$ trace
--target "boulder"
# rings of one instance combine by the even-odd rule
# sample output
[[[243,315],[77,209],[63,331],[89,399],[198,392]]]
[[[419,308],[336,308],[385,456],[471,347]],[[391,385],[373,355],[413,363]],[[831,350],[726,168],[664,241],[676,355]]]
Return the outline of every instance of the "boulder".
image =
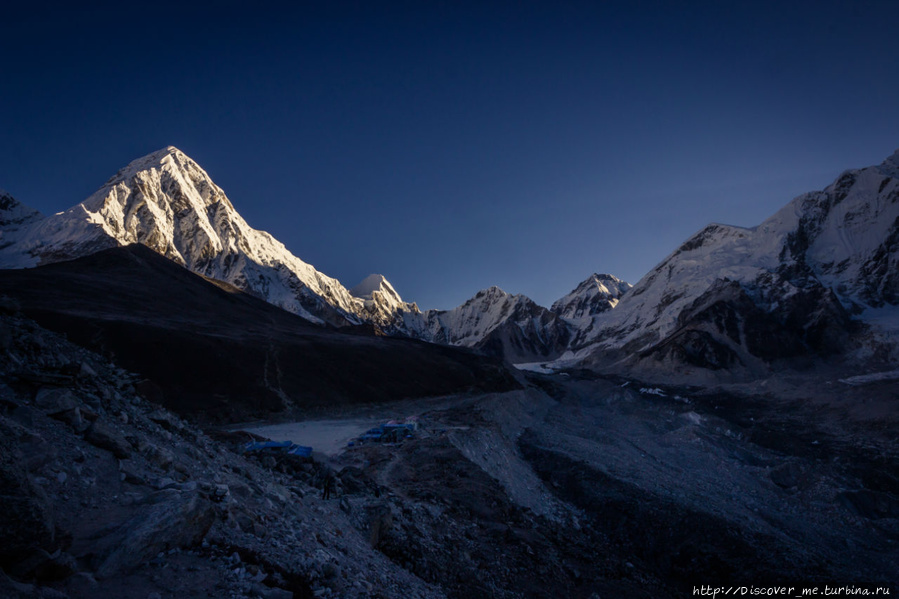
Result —
[[[20,561],[38,549],[52,551],[55,540],[55,524],[50,503],[43,491],[30,480],[23,461],[17,454],[13,441],[14,437],[13,432],[0,421],[0,568],[5,568]]]
[[[770,473],[771,480],[780,487],[787,489],[798,486],[802,480],[803,472],[800,466],[794,462],[790,462],[776,467]]]
[[[79,406],[80,402],[77,397],[71,390],[63,388],[43,387],[37,393],[34,401],[36,406],[51,416],[56,416],[75,409]]]
[[[379,546],[382,539],[390,529],[393,522],[392,513],[389,507],[385,504],[377,504],[370,506],[366,506],[366,513],[369,525],[369,538],[370,544],[374,549]]]
[[[165,500],[151,505],[136,516],[122,525],[102,541],[105,550],[101,551],[97,560],[95,574],[97,578],[108,578],[119,573],[124,573],[155,557],[158,553],[175,548],[186,548],[199,544],[215,520],[215,512],[211,503],[202,497],[199,492],[172,492]]]
[[[78,376],[82,378],[94,378],[98,376],[96,371],[87,361],[81,363],[79,369]]]
[[[87,429],[89,425],[85,420],[79,407],[74,408],[74,409],[51,415],[55,419],[65,422],[74,430],[79,433],[83,432]]]
[[[178,432],[184,429],[184,424],[175,416],[169,412],[161,409],[158,409],[146,415],[148,419],[171,432]]]
[[[119,470],[121,474],[121,480],[129,484],[142,485],[146,485],[148,483],[144,475],[136,466],[132,460],[119,460]]]
[[[173,465],[174,457],[172,452],[147,442],[143,453],[151,463],[164,470],[168,470]]]
[[[114,454],[118,459],[128,459],[131,452],[131,447],[125,438],[113,429],[98,422],[94,422],[87,430],[85,434],[85,439],[94,446],[107,450]]]

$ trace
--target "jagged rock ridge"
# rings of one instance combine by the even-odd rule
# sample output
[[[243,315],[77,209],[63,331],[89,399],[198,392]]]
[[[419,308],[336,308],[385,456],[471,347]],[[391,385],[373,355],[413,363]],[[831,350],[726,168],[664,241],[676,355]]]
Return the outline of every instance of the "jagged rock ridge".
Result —
[[[553,312],[538,305],[524,295],[512,295],[494,286],[481,291],[462,305],[450,310],[428,310],[422,314],[404,313],[403,328],[416,337],[432,342],[473,348],[488,354],[503,357],[512,362],[523,362],[554,358],[560,355],[566,348],[571,335],[569,325]]]

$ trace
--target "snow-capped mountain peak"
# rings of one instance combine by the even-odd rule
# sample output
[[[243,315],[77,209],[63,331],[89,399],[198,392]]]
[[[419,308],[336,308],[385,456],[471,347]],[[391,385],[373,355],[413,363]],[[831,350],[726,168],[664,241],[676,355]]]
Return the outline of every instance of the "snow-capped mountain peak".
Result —
[[[131,162],[119,171],[88,199],[64,212],[37,221],[19,231],[14,246],[4,251],[1,264],[6,267],[26,267],[89,254],[107,247],[140,243],[204,276],[225,281],[312,321],[327,321],[337,324],[360,322],[361,302],[352,296],[337,280],[322,274],[295,256],[269,234],[250,227],[237,212],[223,191],[195,161],[172,145]]]
[[[86,200],[65,211],[45,218],[3,193],[0,198],[0,267],[28,267],[83,256],[106,248],[138,243],[143,245],[201,275],[226,282],[310,320],[340,325],[367,322],[388,333],[407,335],[434,342],[471,347],[517,360],[558,355],[570,338],[569,326],[558,316],[522,295],[512,295],[495,286],[483,290],[454,310],[420,312],[416,304],[405,301],[384,275],[372,274],[350,290],[293,255],[286,247],[267,233],[251,228],[205,170],[177,147],[168,146],[127,163]],[[599,296],[611,307],[626,285],[611,276],[596,275],[585,293],[594,303]],[[585,309],[591,314],[597,310],[595,306]]]
[[[371,274],[350,290],[351,295],[363,299],[371,299],[374,292],[378,291],[393,295],[399,300],[399,296],[386,278],[380,274]]]
[[[594,329],[578,337],[575,350],[595,342],[589,353],[628,356],[663,364],[672,356],[706,368],[730,368],[736,363],[748,369],[760,358],[766,360],[793,352],[831,352],[848,338],[848,313],[858,315],[887,306],[899,306],[899,151],[877,166],[845,171],[824,190],[800,195],[755,228],[711,224],[690,238],[644,277]]]
[[[368,320],[391,332],[405,332],[400,329],[404,313],[420,314],[417,304],[404,302],[399,294],[385,277],[379,274],[371,274],[350,290],[350,294],[362,302],[361,315]]]
[[[553,303],[551,310],[563,318],[574,320],[592,316],[608,311],[617,305],[622,295],[630,289],[631,285],[612,275],[604,274],[593,274],[581,283],[571,292]]]
[[[0,189],[0,226],[4,231],[18,228],[29,223],[44,218],[41,213],[23,204],[17,200],[7,191]],[[0,240],[3,240],[2,235],[3,231],[0,231]]]
[[[172,145],[131,162],[122,169],[94,194],[70,212],[79,215],[81,210],[87,212],[89,220],[102,228],[105,233],[123,245],[141,243],[162,254],[207,276],[215,276],[207,263],[213,256],[237,252],[240,241],[257,236],[236,212],[224,193],[199,165]],[[246,247],[251,250],[261,248]]]
[[[508,316],[514,304],[521,300],[524,296],[512,296],[495,285],[478,292],[470,299],[457,308],[446,311],[433,311],[433,320],[441,325],[442,332],[446,337],[446,343],[472,347]]]
[[[474,297],[466,302],[466,304],[471,303],[476,303],[480,301],[482,303],[499,301],[507,298],[520,297],[518,296],[514,296],[506,292],[499,287],[494,285],[480,291],[476,293]]]
[[[552,312],[536,304],[524,295],[511,295],[495,285],[479,292],[461,305],[450,310],[429,310],[422,314],[403,313],[403,328],[408,334],[421,339],[437,343],[467,347],[518,362],[557,357],[562,353],[570,338],[570,332],[566,324]]]

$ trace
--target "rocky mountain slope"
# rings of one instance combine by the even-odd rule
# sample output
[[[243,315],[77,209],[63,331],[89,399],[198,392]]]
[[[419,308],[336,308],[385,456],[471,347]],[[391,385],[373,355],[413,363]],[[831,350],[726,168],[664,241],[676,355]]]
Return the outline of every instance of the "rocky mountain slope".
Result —
[[[0,189],[0,247],[5,247],[8,243],[7,238],[11,233],[28,224],[44,217],[39,212],[21,204],[10,194],[4,190]]]
[[[320,462],[282,464],[277,470],[237,454],[248,436],[220,435],[226,442],[217,442],[170,412],[142,398],[139,377],[8,311],[8,301],[0,315],[0,478],[0,596],[11,599],[62,599],[184,597],[283,599],[330,596],[353,597],[445,597],[445,593],[398,566],[377,550],[368,527],[394,507],[373,495],[363,500],[323,501],[319,498],[326,465]]]
[[[410,339],[375,337],[349,326],[339,330],[316,325],[222,283],[205,279],[139,244],[106,250],[78,259],[34,268],[0,271],[0,293],[16,300],[28,316],[144,376],[147,395],[155,401],[199,420],[216,422],[239,421],[281,413],[285,416],[322,408],[407,398],[435,396],[466,390],[497,390],[518,387],[500,362],[464,349],[440,346]]]
[[[591,330],[580,330],[572,345],[585,364],[608,366],[611,362],[643,368],[659,368],[668,373],[690,369],[756,375],[778,360],[836,354],[889,361],[891,349],[879,341],[890,335],[863,325],[881,319],[878,310],[894,310],[899,300],[899,151],[878,166],[847,171],[825,190],[801,195],[760,225],[750,229],[714,224],[697,233],[650,272]]]
[[[491,287],[453,310],[421,312],[416,304],[405,302],[383,276],[373,275],[351,290],[298,259],[268,234],[250,228],[204,171],[177,149],[170,147],[131,163],[85,202],[65,212],[44,218],[4,194],[0,199],[0,266],[30,266],[85,255],[107,248],[138,242],[206,277],[225,282],[310,320],[343,326],[365,323],[384,333],[469,348],[516,363],[559,359],[593,368],[658,371],[660,376],[687,374],[716,377],[751,377],[765,373],[774,363],[800,365],[802,360],[832,356],[886,364],[897,356],[897,318],[890,316],[899,298],[897,246],[899,242],[899,152],[878,166],[845,172],[826,190],[802,195],[760,225],[750,229],[714,224],[697,233],[633,287],[609,275],[593,275],[548,310],[527,299]]]

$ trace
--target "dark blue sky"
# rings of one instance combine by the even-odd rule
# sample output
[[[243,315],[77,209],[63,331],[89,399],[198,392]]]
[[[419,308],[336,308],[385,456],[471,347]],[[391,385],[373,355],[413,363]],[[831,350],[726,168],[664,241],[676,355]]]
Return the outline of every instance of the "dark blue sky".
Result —
[[[0,187],[47,214],[81,202],[130,160],[168,145],[178,146],[205,168],[251,225],[270,232],[299,257],[351,287],[372,271],[386,275],[405,298],[425,308],[451,308],[491,284],[548,305],[594,271],[609,272],[634,283],[686,238],[709,221],[754,226],[799,193],[826,186],[844,169],[879,163],[899,146],[899,2],[518,2],[302,3],[292,8],[261,2],[216,2],[204,7],[163,2],[102,4],[76,9],[49,4],[0,11]]]

